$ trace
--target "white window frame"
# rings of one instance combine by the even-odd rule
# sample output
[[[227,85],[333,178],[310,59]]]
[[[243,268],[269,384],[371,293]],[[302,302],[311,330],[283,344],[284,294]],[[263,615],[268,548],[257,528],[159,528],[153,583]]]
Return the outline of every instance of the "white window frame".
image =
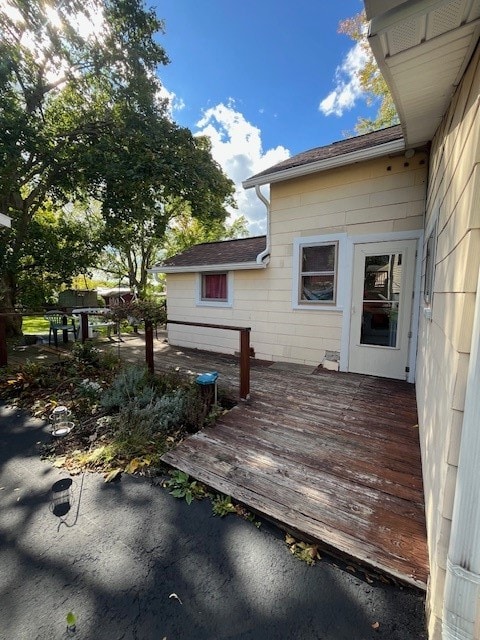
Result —
[[[222,271],[210,271],[200,272],[197,274],[196,289],[196,306],[228,308],[233,306],[233,272],[229,271]],[[203,276],[212,275],[226,274],[227,278],[227,300],[207,300],[202,298],[203,282]]]
[[[342,233],[338,234],[329,234],[316,236],[302,237],[295,238],[293,242],[292,273],[293,277],[292,288],[292,308],[300,310],[327,311],[339,311],[343,310],[348,287],[348,275],[345,263],[346,251],[346,240],[347,234]],[[335,300],[331,302],[321,300],[315,301],[306,301],[301,299],[301,283],[302,273],[301,269],[302,251],[304,247],[320,246],[331,245],[336,244],[335,289]]]

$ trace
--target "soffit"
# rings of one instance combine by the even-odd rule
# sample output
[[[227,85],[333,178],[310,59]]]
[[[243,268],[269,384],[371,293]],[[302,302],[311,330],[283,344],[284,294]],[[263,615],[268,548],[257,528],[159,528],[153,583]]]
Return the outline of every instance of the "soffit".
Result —
[[[399,115],[407,146],[414,146],[431,140],[450,102],[452,95],[462,76],[478,41],[480,29],[480,0],[408,0],[399,4],[392,1],[388,3],[389,10],[374,14],[374,10],[381,10],[379,0],[365,0],[367,15],[371,16],[369,39],[375,57],[391,91]]]

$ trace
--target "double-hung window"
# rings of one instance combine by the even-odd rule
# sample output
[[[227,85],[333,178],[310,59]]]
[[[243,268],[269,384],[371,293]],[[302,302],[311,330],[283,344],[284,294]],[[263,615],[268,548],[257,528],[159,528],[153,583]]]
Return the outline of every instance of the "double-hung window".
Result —
[[[308,309],[322,311],[342,311],[345,304],[345,297],[348,293],[350,269],[348,265],[347,237],[346,233],[336,233],[311,236],[301,236],[293,239],[292,286],[292,309],[304,310]]]
[[[298,303],[310,305],[327,304],[336,305],[337,284],[338,242],[323,242],[311,244],[300,245],[299,257],[300,263],[299,274]]]

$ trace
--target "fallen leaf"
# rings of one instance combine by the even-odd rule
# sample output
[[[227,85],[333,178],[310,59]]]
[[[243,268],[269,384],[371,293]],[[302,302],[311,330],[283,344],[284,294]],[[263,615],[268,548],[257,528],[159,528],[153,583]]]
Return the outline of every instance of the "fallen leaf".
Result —
[[[182,606],[183,604],[183,603],[179,597],[176,593],[173,593],[169,595],[170,600],[171,599],[173,598],[176,599]]]
[[[68,626],[70,627],[74,627],[76,623],[76,617],[74,613],[73,612],[69,612],[66,617],[66,621]]]
[[[59,456],[61,457],[57,457],[53,463],[53,465],[55,468],[59,468],[63,467],[66,461],[66,456]]]
[[[139,467],[140,466],[140,462],[138,458],[133,458],[128,464],[125,468],[125,472],[129,474],[133,474]]]
[[[356,573],[356,569],[353,566],[349,565],[347,567],[346,565],[346,570],[352,573]]]
[[[371,576],[367,573],[365,573],[365,578],[368,584],[373,584],[374,581]]]
[[[116,468],[104,476],[105,482],[106,483],[112,482],[118,478],[122,472],[122,468]]]
[[[286,543],[290,545],[294,544],[296,542],[294,538],[291,535],[287,534],[286,533],[285,539]]]
[[[372,629],[377,630],[379,629],[380,625],[381,624],[377,621],[375,622],[371,625]]]

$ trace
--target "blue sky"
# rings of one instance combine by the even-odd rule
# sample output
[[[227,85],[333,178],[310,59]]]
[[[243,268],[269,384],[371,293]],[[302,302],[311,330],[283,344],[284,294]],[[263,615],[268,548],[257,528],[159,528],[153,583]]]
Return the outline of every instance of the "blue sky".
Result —
[[[234,2],[230,0],[160,0],[154,5],[158,16],[165,20],[166,33],[160,39],[172,62],[160,70],[160,77],[172,104],[172,116],[179,124],[212,137],[212,155],[238,186],[237,197],[239,212],[248,218],[252,235],[264,232],[265,211],[251,190],[245,194],[240,185],[242,180],[296,153],[343,138],[346,132],[352,132],[358,116],[372,115],[372,107],[368,107],[355,79],[355,71],[361,61],[360,52],[349,38],[337,32],[339,21],[360,11],[363,5],[360,0],[333,2],[329,0],[270,0]]]

